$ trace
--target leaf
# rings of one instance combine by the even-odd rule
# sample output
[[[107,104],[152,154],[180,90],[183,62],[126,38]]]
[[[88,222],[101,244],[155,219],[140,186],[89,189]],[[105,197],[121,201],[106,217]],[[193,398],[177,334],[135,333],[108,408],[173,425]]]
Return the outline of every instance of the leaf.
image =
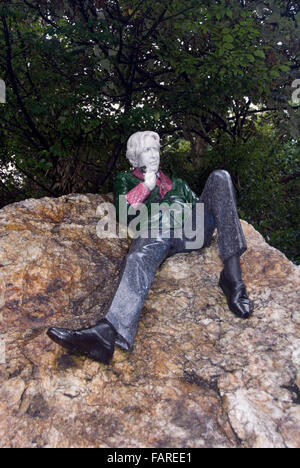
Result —
[[[100,61],[101,68],[104,70],[109,71],[110,71],[111,67],[111,64],[109,60],[108,59],[104,59]]]
[[[233,42],[234,40],[233,36],[227,34],[227,36],[226,34],[223,38],[225,42]]]
[[[101,50],[100,49],[98,45],[95,45],[93,49],[94,50],[94,54],[98,57],[101,58],[102,56]]]
[[[280,65],[280,67],[279,67],[281,71],[286,72],[290,70],[290,66],[288,65]]]
[[[255,56],[265,59],[266,58],[265,53],[261,50],[256,50],[254,53]]]
[[[268,23],[279,23],[281,19],[280,13],[278,12],[273,12],[271,16],[265,21]]]
[[[247,57],[250,62],[253,63],[255,62],[255,57],[253,55],[249,54],[247,54]]]
[[[119,50],[113,49],[109,49],[109,56],[112,56],[113,57],[117,55],[118,51]]]

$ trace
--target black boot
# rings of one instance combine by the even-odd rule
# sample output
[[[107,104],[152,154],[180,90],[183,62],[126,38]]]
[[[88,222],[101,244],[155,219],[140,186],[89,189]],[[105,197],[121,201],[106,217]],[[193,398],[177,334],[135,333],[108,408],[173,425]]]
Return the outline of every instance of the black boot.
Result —
[[[249,317],[251,312],[251,307],[249,298],[246,291],[246,288],[243,282],[239,256],[234,256],[224,262],[224,268],[220,275],[219,285],[223,291],[226,296],[229,309],[237,316],[241,318],[245,319]]]
[[[47,334],[53,341],[74,353],[84,355],[90,357],[90,358],[103,363],[108,364],[112,358],[114,351],[114,345],[117,333],[113,326],[107,319],[103,318],[94,326],[86,329],[74,330],[74,331],[62,328],[50,328],[47,333]]]

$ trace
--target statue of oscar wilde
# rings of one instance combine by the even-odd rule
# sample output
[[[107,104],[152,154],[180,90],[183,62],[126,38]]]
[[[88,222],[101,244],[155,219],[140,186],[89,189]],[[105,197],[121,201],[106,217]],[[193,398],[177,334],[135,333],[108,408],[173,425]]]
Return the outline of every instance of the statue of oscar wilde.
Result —
[[[208,245],[216,227],[218,234],[219,253],[224,265],[220,275],[219,285],[226,296],[229,309],[237,316],[244,319],[248,318],[251,312],[250,302],[242,277],[240,258],[247,248],[237,211],[234,189],[229,173],[221,169],[210,173],[200,198],[193,192],[185,181],[179,178],[170,178],[159,169],[160,157],[160,139],[157,133],[149,131],[135,133],[128,139],[126,155],[134,171],[117,173],[114,186],[114,202],[118,212],[120,195],[126,196],[127,208],[144,203],[148,209],[153,202],[180,203],[191,203],[193,215],[197,202],[204,203],[204,238],[203,247]],[[128,351],[132,349],[141,311],[154,277],[156,271],[166,258],[176,253],[192,251],[187,246],[187,238],[183,230],[181,237],[170,236],[166,237],[162,234],[137,236],[132,243],[123,265],[118,285],[106,315],[88,329],[72,330],[61,328],[50,328],[47,335],[57,343],[73,352],[88,356],[93,359],[107,364],[112,359],[115,345]],[[153,221],[150,215],[148,229]]]

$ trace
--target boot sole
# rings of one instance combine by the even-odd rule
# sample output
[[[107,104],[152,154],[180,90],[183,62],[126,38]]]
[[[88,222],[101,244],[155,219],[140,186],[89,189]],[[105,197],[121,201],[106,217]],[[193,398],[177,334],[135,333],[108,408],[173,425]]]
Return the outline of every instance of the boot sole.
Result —
[[[65,341],[58,337],[53,333],[51,333],[51,329],[47,331],[48,337],[57,344],[71,352],[73,354],[79,356],[84,356],[97,361],[101,363],[108,364],[112,358],[114,351],[107,350],[105,348],[101,350],[102,352],[89,351],[81,349]]]

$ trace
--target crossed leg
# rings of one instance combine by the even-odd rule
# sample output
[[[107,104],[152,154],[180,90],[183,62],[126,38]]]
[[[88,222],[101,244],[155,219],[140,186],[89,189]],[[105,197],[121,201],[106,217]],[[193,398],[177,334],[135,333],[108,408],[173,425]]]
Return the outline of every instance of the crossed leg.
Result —
[[[154,238],[148,237],[138,237],[132,242],[131,247],[123,265],[118,286],[111,302],[106,318],[114,327],[118,334],[116,344],[126,350],[131,350],[136,335],[141,311],[154,278],[156,271],[166,258],[180,252],[189,252],[194,249],[185,247],[190,240],[186,236],[183,228],[182,237],[169,238],[161,237]],[[235,255],[240,256],[247,248],[237,211],[234,190],[230,175],[225,171],[219,170],[211,173],[199,200],[204,204],[204,247],[210,242],[215,228],[217,228],[220,255],[223,261]],[[195,217],[195,206],[191,215]],[[196,226],[193,218],[193,229]]]
[[[116,291],[112,299],[106,316],[97,324],[89,329],[75,331],[54,328],[49,330],[48,334],[54,341],[72,350],[76,350],[102,362],[109,362],[113,354],[115,344],[126,350],[131,350],[136,334],[141,311],[155,275],[156,271],[166,258],[176,253],[194,250],[187,247],[187,241],[192,241],[185,236],[184,229],[181,238],[157,236],[156,238],[146,237],[138,237],[132,242],[129,253],[125,259]],[[225,266],[220,278],[220,285],[227,297],[229,307],[237,315],[247,318],[250,312],[249,301],[240,275],[239,258],[247,248],[237,211],[234,190],[230,176],[226,171],[215,171],[209,176],[199,201],[204,203],[204,247],[209,243],[216,227],[218,231],[219,252]],[[226,272],[236,277],[233,282],[226,278]]]

